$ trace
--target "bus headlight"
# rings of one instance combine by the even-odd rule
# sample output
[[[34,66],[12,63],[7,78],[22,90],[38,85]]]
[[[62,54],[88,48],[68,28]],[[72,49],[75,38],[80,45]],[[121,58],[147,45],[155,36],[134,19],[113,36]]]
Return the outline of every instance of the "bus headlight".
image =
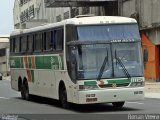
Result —
[[[140,82],[132,82],[130,85],[130,87],[144,87],[144,81]]]
[[[96,85],[79,85],[79,90],[93,90],[98,88],[98,86]]]

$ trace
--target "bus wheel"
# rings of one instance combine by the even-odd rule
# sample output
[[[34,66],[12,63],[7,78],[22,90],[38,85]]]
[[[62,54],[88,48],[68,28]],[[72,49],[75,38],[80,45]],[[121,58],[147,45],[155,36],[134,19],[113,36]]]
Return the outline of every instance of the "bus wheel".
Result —
[[[112,103],[113,107],[118,108],[122,108],[125,103],[126,102],[114,102]]]
[[[69,108],[69,104],[67,100],[67,95],[66,88],[64,86],[60,91],[60,101],[63,108],[68,109]]]
[[[29,89],[28,84],[25,80],[24,84],[22,84],[21,91],[21,93],[22,99],[29,100]]]

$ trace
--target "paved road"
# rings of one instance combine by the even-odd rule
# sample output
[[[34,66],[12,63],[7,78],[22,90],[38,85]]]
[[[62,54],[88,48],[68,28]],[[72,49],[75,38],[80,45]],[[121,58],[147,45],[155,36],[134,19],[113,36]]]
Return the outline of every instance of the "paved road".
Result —
[[[11,91],[10,81],[2,80],[4,81],[0,81],[0,114],[7,114],[5,113],[14,114],[25,114],[25,116],[27,116],[26,114],[39,114],[38,117],[42,118],[45,116],[40,116],[40,114],[51,114],[47,116],[53,117],[53,114],[68,114],[68,120],[69,119],[74,117],[69,115],[77,114],[75,115],[79,114],[81,117],[88,116],[87,112],[88,113],[91,113],[88,115],[93,116],[91,117],[96,116],[93,118],[100,118],[96,115],[90,115],[91,114],[99,114],[102,116],[108,114],[114,115],[117,114],[144,114],[148,113],[153,114],[160,114],[160,99],[148,98],[147,97],[144,101],[130,102],[126,102],[124,108],[118,109],[113,108],[112,105],[108,104],[88,105],[72,105],[71,109],[70,110],[66,110],[60,107],[60,106],[59,102],[54,100],[38,97],[33,97],[31,101],[26,101],[21,99],[20,95],[21,94],[12,90]],[[83,114],[85,115],[80,115]]]

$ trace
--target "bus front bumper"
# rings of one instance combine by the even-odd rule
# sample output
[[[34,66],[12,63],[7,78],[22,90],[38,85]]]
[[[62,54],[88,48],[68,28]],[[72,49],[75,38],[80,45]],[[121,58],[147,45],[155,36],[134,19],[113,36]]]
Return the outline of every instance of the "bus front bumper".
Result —
[[[103,103],[110,103],[115,102],[130,101],[134,101],[143,100],[144,98],[144,87],[141,87],[137,88],[127,88],[111,89],[97,90],[93,90],[79,91],[78,93],[79,95],[78,104],[86,104]]]

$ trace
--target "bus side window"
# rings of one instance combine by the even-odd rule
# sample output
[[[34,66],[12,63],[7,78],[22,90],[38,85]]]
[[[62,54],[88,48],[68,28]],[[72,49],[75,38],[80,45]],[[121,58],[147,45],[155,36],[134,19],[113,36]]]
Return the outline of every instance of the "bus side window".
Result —
[[[10,52],[14,52],[13,45],[14,39],[16,38],[10,38]]]
[[[46,43],[46,32],[44,32],[43,35],[43,50],[46,51],[47,50]]]
[[[29,35],[28,38],[28,52],[33,52],[33,42],[34,38],[33,40],[33,35]]]
[[[59,30],[55,30],[54,33],[54,48],[57,50],[63,50],[63,39],[64,41],[63,29],[57,29]]]
[[[49,42],[50,48],[51,50],[55,50],[54,45],[54,31],[51,31],[51,38]]]
[[[24,37],[20,37],[21,41],[21,52],[27,52],[27,36],[22,36]]]
[[[46,51],[53,51],[54,50],[53,43],[54,35],[53,37],[53,32],[51,31],[47,31],[49,32],[44,32],[43,37],[44,35],[43,39],[44,37],[43,45],[43,49]]]
[[[13,38],[12,41],[12,45],[11,52],[13,52],[14,54],[15,50],[15,39],[17,38]]]
[[[21,52],[21,41],[20,37],[17,37],[15,40],[15,53],[17,53]]]
[[[42,33],[39,33],[35,34],[35,36],[34,43],[35,41],[34,50],[35,52],[39,52],[42,51]]]

